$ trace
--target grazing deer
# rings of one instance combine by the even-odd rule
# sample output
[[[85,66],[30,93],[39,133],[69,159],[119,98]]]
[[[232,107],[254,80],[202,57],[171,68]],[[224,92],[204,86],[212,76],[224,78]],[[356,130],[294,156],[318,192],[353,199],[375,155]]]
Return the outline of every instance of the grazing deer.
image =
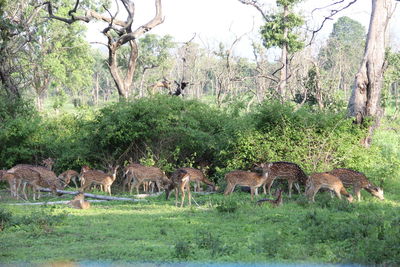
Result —
[[[19,164],[8,170],[9,173],[13,173],[21,169],[28,169],[35,172],[39,173],[40,177],[40,183],[41,183],[43,187],[49,187],[56,196],[57,193],[57,189],[61,189],[64,188],[63,183],[62,181],[58,179],[54,172],[45,167],[26,164]],[[20,183],[21,179],[17,179],[16,186],[16,190],[13,192],[17,193],[19,190]]]
[[[225,175],[225,177],[227,184],[224,195],[227,195],[232,193],[236,185],[245,186],[249,186],[251,190],[251,200],[253,200],[256,189],[266,183],[269,178],[269,170],[272,164],[261,164],[262,174],[255,172],[243,171],[239,170],[230,172]]]
[[[284,190],[278,189],[276,193],[276,199],[266,199],[268,198],[262,199],[257,201],[257,204],[260,205],[266,202],[270,203],[271,204],[275,207],[283,205],[283,201],[282,192]]]
[[[326,173],[315,173],[311,175],[307,181],[306,190],[306,194],[311,201],[315,203],[315,195],[321,188],[325,188],[333,191],[340,200],[341,198],[341,194],[345,196],[349,202],[353,201],[352,195],[347,192],[342,183],[340,179],[333,175],[325,172]]]
[[[212,182],[208,180],[202,171],[194,168],[179,168],[186,171],[190,176],[190,182],[195,182],[196,186],[194,188],[194,192],[197,192],[200,187],[200,182],[204,183],[211,187],[214,192],[217,188],[217,186]]]
[[[22,185],[22,189],[25,199],[28,199],[26,192],[26,186],[28,185],[32,186],[33,190],[33,200],[36,200],[36,192],[38,195],[37,199],[41,198],[40,197],[40,190],[45,183],[45,187],[51,187],[42,180],[40,174],[37,172],[28,168],[18,168],[12,172],[8,172],[4,175],[8,182],[10,186],[11,195],[17,198],[20,185]]]
[[[361,192],[360,194],[361,189],[364,189],[374,196],[381,200],[384,200],[383,189],[372,185],[364,174],[360,172],[349,169],[342,168],[338,168],[328,172],[331,174],[339,178],[345,186],[353,186],[353,192],[357,197],[358,201],[361,201]]]
[[[77,190],[78,186],[76,180],[80,181],[82,184],[79,173],[74,170],[68,170],[66,171],[65,171],[58,176],[58,179],[62,180],[64,183],[66,187],[70,182],[71,181],[73,182]]]
[[[74,197],[75,198],[68,203],[70,205],[74,208],[79,209],[86,209],[90,208],[90,202],[86,201],[85,198],[84,193],[82,192],[80,192]]]
[[[178,203],[178,197],[179,191],[181,194],[181,203],[180,207],[183,207],[183,205],[185,197],[185,188],[188,192],[189,206],[191,206],[191,202],[190,181],[190,176],[188,172],[182,168],[175,170],[171,175],[171,179],[168,185],[165,186],[166,194],[166,198],[168,201],[170,193],[174,188],[175,192],[175,204],[177,207]]]
[[[132,183],[130,187],[130,194],[132,194],[132,188],[135,187],[138,195],[139,193],[139,188],[141,184],[148,181],[153,182],[157,185],[159,193],[164,185],[170,184],[170,181],[162,170],[156,167],[152,167],[144,166],[140,164],[130,164],[126,169],[126,178],[123,184],[123,188],[125,188],[125,185]]]
[[[302,183],[301,184],[306,186],[307,176],[301,168],[297,164],[289,162],[272,162],[269,173],[269,179],[264,183],[263,188],[264,194],[266,194],[266,187],[268,187],[268,194],[271,195],[271,189],[273,182],[277,179],[283,179],[288,181],[288,185],[289,197],[291,197],[293,182],[300,195],[301,192],[298,183]]]
[[[93,184],[98,185],[102,185],[105,192],[110,194],[109,195],[111,196],[111,186],[116,179],[117,169],[119,168],[119,164],[115,167],[111,168],[111,174],[104,173],[103,171],[97,170],[92,170],[85,166],[82,167],[81,174],[82,181],[84,181],[84,183],[81,188],[80,191],[84,191],[85,189],[89,187]]]

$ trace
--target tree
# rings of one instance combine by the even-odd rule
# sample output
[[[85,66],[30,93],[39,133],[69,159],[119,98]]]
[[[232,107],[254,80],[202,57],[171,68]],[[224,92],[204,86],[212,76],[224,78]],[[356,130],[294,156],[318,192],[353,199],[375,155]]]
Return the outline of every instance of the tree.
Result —
[[[156,12],[155,16],[148,22],[140,26],[135,30],[132,29],[135,12],[135,5],[133,1],[127,0],[123,0],[117,1],[117,10],[114,15],[104,6],[109,15],[107,16],[100,14],[95,10],[87,9],[84,16],[79,14],[78,9],[81,5],[80,1],[76,0],[75,6],[68,11],[68,15],[67,19],[63,14],[56,15],[53,10],[53,6],[51,2],[46,2],[50,18],[59,20],[69,24],[79,21],[83,21],[87,23],[93,20],[97,20],[107,22],[108,26],[101,32],[106,36],[108,41],[106,45],[108,49],[108,66],[118,91],[120,98],[127,98],[133,79],[134,72],[136,68],[136,61],[138,57],[138,52],[137,39],[144,34],[163,22],[161,4],[161,0],[155,0]],[[121,69],[118,63],[118,50],[124,45],[129,45],[129,57],[127,65],[128,67],[125,73],[121,73]],[[126,19],[122,20],[116,19],[119,12],[119,2],[121,2],[127,14]]]
[[[138,68],[141,72],[139,92],[139,96],[144,96],[144,82],[148,71],[152,70],[156,70],[156,76],[149,83],[154,83],[155,81],[165,77],[167,71],[171,65],[171,55],[170,50],[175,47],[172,36],[166,35],[160,38],[159,36],[152,34],[148,34],[139,40],[139,51],[140,53],[137,60],[138,62]]]
[[[349,101],[348,110],[349,116],[354,117],[357,124],[362,124],[368,116],[374,120],[373,125],[369,126],[369,135],[363,140],[363,144],[368,147],[371,144],[373,131],[379,124],[380,119],[383,114],[380,104],[380,100],[382,88],[385,65],[386,31],[388,23],[393,11],[393,0],[372,0],[372,10],[366,44],[363,60],[355,78],[352,94]]]
[[[8,97],[13,98],[21,98],[23,89],[26,88],[30,81],[29,77],[26,73],[26,65],[29,61],[28,58],[29,54],[27,48],[28,44],[33,40],[33,36],[36,30],[36,20],[42,6],[37,5],[36,1],[24,1],[26,0],[10,1],[0,0],[0,82]]]
[[[32,76],[32,86],[36,92],[38,108],[41,109],[44,95],[47,89],[53,89],[56,95],[61,95],[66,92],[75,96],[92,87],[92,81],[91,77],[93,69],[93,57],[91,53],[90,45],[84,40],[85,26],[76,24],[67,26],[62,22],[54,20],[48,20],[37,27],[35,35],[35,41],[30,43],[28,47],[29,53],[29,61],[35,63],[28,66],[31,66],[30,72]]]
[[[350,85],[353,81],[356,72],[362,59],[362,50],[359,48],[365,45],[365,40],[366,32],[364,27],[358,22],[347,17],[340,17],[334,25],[326,46],[321,49],[318,56],[318,61],[322,71],[322,79],[324,82],[324,86],[331,88],[331,91],[336,91],[339,89],[344,92],[345,99],[348,100],[349,94],[346,92],[350,91]],[[331,92],[332,95],[335,92]]]
[[[302,18],[294,13],[293,10],[294,6],[302,0],[276,0],[277,6],[281,8],[280,12],[273,14],[267,15],[263,10],[260,3],[256,0],[239,0],[241,3],[254,6],[258,10],[259,10],[265,20],[265,24],[261,28],[261,34],[263,39],[263,43],[266,48],[277,47],[281,48],[281,57],[280,61],[281,65],[279,69],[275,73],[280,70],[280,77],[278,83],[278,94],[282,102],[286,101],[286,88],[287,82],[290,76],[289,69],[289,54],[293,53],[302,49],[304,45],[302,41],[299,40],[299,36],[295,31],[304,23]]]

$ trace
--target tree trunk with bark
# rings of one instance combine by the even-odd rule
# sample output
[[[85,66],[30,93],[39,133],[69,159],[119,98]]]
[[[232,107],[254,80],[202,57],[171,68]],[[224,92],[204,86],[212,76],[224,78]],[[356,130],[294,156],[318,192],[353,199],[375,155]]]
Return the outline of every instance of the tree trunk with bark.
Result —
[[[80,4],[80,0],[76,0],[76,3],[73,9],[68,12],[69,18],[60,17],[53,14],[53,7],[51,2],[44,2],[48,7],[48,11],[50,18],[59,20],[69,24],[79,21],[83,21],[87,23],[94,19],[109,23],[108,25],[102,32],[108,39],[107,47],[109,52],[108,55],[108,66],[121,99],[126,99],[129,95],[129,90],[132,84],[134,72],[136,68],[136,63],[138,56],[138,49],[136,41],[141,36],[163,22],[161,0],[155,0],[155,5],[156,9],[155,16],[148,22],[140,26],[135,30],[133,32],[132,28],[135,12],[135,6],[133,1],[129,0],[119,0],[123,5],[127,14],[127,17],[125,21],[117,19],[118,11],[113,16],[108,9],[109,16],[102,15],[92,10],[88,10],[85,16],[80,16],[76,15],[78,9]],[[118,64],[117,55],[118,50],[125,44],[130,45],[130,54],[128,63],[128,67],[125,73],[122,72]]]
[[[288,44],[286,43],[282,46],[281,57],[282,68],[280,71],[280,80],[278,86],[278,94],[282,102],[286,102],[286,87],[288,75]],[[286,23],[286,19],[289,14],[289,8],[288,6],[284,6],[283,20],[285,24]],[[288,36],[288,29],[289,28],[285,27],[283,33],[283,39],[287,40]]]
[[[380,105],[380,99],[383,82],[383,76],[385,68],[386,29],[392,12],[393,0],[372,0],[372,10],[364,57],[358,72],[356,75],[351,97],[349,101],[348,110],[349,116],[354,117],[357,124],[362,124],[367,117],[373,118],[374,122],[370,127],[368,136],[362,142],[364,146],[368,147],[371,143],[373,132],[375,128],[379,125],[380,119],[383,114],[383,111]]]

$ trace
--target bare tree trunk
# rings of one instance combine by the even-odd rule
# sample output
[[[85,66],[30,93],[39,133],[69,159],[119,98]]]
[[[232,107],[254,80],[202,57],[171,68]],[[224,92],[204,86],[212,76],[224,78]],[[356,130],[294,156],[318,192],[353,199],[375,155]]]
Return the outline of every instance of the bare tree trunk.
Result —
[[[355,118],[357,123],[361,124],[367,116],[374,118],[374,124],[369,129],[369,134],[362,142],[364,146],[368,147],[371,143],[373,133],[374,129],[378,126],[383,112],[380,106],[380,101],[385,61],[386,34],[386,30],[392,11],[392,0],[372,0],[372,10],[364,57],[358,72],[356,75],[354,85],[348,107],[348,115]]]
[[[286,87],[288,75],[288,45],[286,42],[282,48],[281,57],[282,68],[280,72],[280,80],[278,86],[278,90],[279,98],[280,96],[282,102],[285,102],[286,98]],[[284,8],[283,19],[285,23],[287,19],[286,19],[289,14],[289,8],[288,6],[284,6]],[[288,34],[288,29],[286,26],[284,29],[283,36],[284,34],[284,39],[287,40]]]

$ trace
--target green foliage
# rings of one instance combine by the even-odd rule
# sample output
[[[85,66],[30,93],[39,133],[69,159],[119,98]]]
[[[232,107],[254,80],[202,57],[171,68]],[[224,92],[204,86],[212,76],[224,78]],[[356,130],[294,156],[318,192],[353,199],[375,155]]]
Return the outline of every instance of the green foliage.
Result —
[[[295,111],[293,107],[288,104],[284,105],[277,103],[266,102],[253,112],[247,119],[254,124],[245,131],[236,133],[236,138],[225,151],[221,151],[221,155],[226,159],[226,166],[227,170],[236,169],[249,169],[255,162],[286,161],[297,163],[308,172],[325,171],[334,167],[348,167],[362,170],[377,165],[373,162],[381,156],[375,149],[365,154],[365,149],[360,145],[359,140],[365,134],[364,130],[354,125],[350,119],[345,119],[344,113],[337,113],[317,111],[312,111],[306,107]]]
[[[237,211],[238,207],[237,201],[236,201],[232,199],[225,199],[219,203],[216,207],[217,211],[221,213],[233,213]]]
[[[381,103],[383,107],[387,107],[391,106],[392,98],[395,102],[398,95],[396,88],[400,85],[400,52],[395,53],[395,52],[388,50],[385,55],[387,64],[387,68],[384,74],[384,84],[381,99]]]
[[[35,162],[35,158],[40,155],[40,151],[38,151],[37,142],[38,137],[36,134],[40,125],[41,119],[31,104],[23,100],[17,99],[16,98],[8,99],[0,96],[0,159],[1,167],[10,167],[17,163],[26,162]]]
[[[153,159],[176,163],[184,161],[195,153],[198,160],[203,159],[210,160],[223,142],[227,134],[224,125],[228,123],[227,116],[197,101],[183,100],[179,98],[166,96],[158,96],[149,98],[142,98],[131,103],[125,102],[115,104],[101,109],[95,119],[84,127],[92,132],[83,139],[90,145],[91,155],[105,155],[112,158],[117,158],[124,153],[137,160],[151,154]],[[98,158],[90,158],[90,160],[98,160]]]
[[[300,50],[304,47],[304,43],[299,40],[299,35],[294,32],[298,29],[304,22],[302,18],[292,12],[285,16],[283,12],[279,13],[267,16],[265,24],[261,28],[261,34],[263,38],[263,43],[266,48],[277,47],[283,48],[281,47],[287,46],[289,52],[293,53]],[[297,0],[291,1],[286,1],[277,1],[278,6],[281,6],[290,10],[297,1]],[[284,32],[287,28],[287,36],[285,39]]]
[[[0,208],[0,233],[12,219],[12,213],[9,211],[3,208]]]

